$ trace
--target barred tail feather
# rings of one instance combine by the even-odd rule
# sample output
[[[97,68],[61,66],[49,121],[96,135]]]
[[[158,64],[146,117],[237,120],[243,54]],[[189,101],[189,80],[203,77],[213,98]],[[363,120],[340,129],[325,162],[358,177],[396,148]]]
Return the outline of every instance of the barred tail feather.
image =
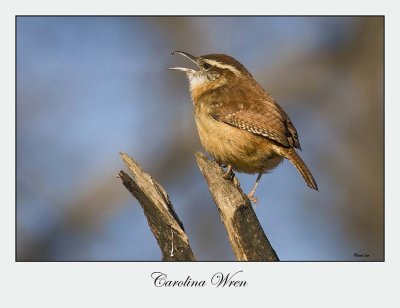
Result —
[[[318,187],[316,182],[313,176],[304,162],[294,149],[292,149],[284,151],[283,156],[290,160],[293,164],[298,170],[301,174],[309,187],[318,191]]]

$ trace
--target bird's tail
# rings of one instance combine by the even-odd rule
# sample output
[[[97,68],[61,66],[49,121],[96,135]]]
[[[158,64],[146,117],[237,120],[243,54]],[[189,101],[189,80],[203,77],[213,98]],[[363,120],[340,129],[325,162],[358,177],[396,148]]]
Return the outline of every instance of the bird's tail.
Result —
[[[316,182],[313,176],[309,170],[307,166],[301,158],[293,148],[289,149],[285,149],[285,151],[282,151],[281,155],[290,160],[293,164],[298,170],[301,174],[309,187],[318,191],[318,187]]]

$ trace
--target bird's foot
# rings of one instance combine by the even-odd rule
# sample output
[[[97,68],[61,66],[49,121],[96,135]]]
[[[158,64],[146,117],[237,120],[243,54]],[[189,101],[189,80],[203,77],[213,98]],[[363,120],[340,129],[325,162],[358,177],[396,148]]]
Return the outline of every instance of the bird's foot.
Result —
[[[254,191],[252,191],[248,194],[247,195],[247,196],[251,202],[257,204],[258,202],[258,198],[254,197]]]
[[[226,172],[223,174],[223,178],[225,179],[232,180],[234,176],[234,173],[233,173],[231,165],[228,165]]]

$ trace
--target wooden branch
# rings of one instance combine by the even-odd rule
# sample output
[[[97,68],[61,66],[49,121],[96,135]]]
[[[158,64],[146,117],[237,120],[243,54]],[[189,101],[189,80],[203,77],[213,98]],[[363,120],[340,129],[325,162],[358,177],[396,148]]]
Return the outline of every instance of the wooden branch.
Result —
[[[121,158],[134,176],[134,180],[127,174],[121,170],[118,175],[121,179],[123,184],[141,204],[151,230],[153,233],[162,252],[162,261],[195,261],[195,257],[189,244],[188,238],[184,231],[183,225],[174,210],[168,195],[164,189],[147,173],[142,170],[138,163],[125,153],[120,153]]]
[[[227,231],[231,246],[236,256],[239,261],[279,261],[279,259],[269,242],[259,222],[248,198],[242,191],[236,176],[233,180],[227,180],[223,178],[223,171],[216,162],[211,162],[203,153],[199,152],[196,155],[197,163],[208,184],[210,191],[220,213],[222,222],[223,222]]]

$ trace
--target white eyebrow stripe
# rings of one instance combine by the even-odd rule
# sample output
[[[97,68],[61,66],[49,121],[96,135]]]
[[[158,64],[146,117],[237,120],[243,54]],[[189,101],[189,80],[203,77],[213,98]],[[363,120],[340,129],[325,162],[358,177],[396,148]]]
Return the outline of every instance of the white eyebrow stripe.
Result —
[[[206,62],[213,66],[215,66],[220,68],[224,68],[229,70],[234,73],[234,74],[238,76],[241,75],[240,71],[235,68],[234,66],[226,64],[224,64],[218,61],[209,59],[204,59],[204,62]]]

